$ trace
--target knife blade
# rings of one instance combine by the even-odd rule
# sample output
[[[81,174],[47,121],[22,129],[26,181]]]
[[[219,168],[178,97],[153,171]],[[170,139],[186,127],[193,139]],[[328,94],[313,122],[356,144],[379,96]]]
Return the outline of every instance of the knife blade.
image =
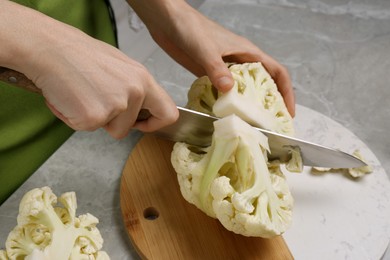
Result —
[[[299,149],[303,160],[303,165],[334,168],[354,168],[368,165],[354,156],[343,151],[284,135],[263,129],[254,127],[259,131],[265,134],[268,138],[271,152],[269,156],[273,158],[279,158],[283,161],[288,160],[291,156],[291,149],[295,148]],[[183,142],[194,145],[201,146],[207,146],[211,144],[211,139],[214,129],[213,122],[219,118],[178,106],[179,114],[178,120],[173,124],[154,132],[157,136],[176,142]],[[0,67],[0,80],[7,82],[13,85],[36,93],[41,94],[40,89],[35,86],[34,83],[21,73],[4,67]],[[150,115],[149,111],[145,110],[141,110],[138,119],[143,120],[147,119]]]
[[[269,156],[273,158],[279,158],[283,161],[291,159],[291,149],[295,148],[299,149],[303,160],[303,165],[310,166],[337,168],[355,168],[367,165],[364,162],[352,155],[342,151],[296,138],[295,138],[256,127],[253,127],[264,134],[268,137],[271,152]],[[213,123],[220,118],[178,106],[179,114],[178,120],[173,124],[155,131],[154,134],[162,138],[177,142],[183,142],[197,146],[210,146],[214,128]]]

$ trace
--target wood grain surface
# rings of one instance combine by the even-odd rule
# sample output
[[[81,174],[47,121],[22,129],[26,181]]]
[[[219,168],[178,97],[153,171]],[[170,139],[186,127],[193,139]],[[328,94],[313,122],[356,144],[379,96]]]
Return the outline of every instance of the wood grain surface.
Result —
[[[132,151],[124,168],[121,180],[120,201],[124,224],[133,245],[142,259],[268,259],[293,259],[291,254],[285,242],[281,236],[270,239],[247,237],[235,234],[227,230],[215,219],[208,216],[191,204],[184,200],[180,192],[176,174],[170,163],[170,159],[173,143],[150,135],[145,135]]]

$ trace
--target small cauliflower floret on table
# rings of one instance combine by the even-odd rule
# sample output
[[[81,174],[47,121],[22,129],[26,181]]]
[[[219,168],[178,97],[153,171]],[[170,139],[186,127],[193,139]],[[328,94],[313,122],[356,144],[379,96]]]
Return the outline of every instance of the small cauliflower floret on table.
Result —
[[[349,168],[348,171],[349,175],[355,178],[358,178],[364,176],[364,175],[372,172],[373,171],[372,166],[368,165],[360,167],[354,168]],[[358,149],[353,152],[353,155],[358,158],[367,163],[365,159]]]
[[[259,61],[254,63],[232,64],[228,67],[232,74],[234,81],[234,85],[232,89],[226,93],[218,93],[207,76],[201,77],[194,81],[188,93],[188,100],[187,107],[197,111],[210,114],[219,117],[224,117],[231,114],[235,114],[245,121],[252,125],[256,126],[279,133],[291,136],[294,136],[294,130],[293,121],[286,107],[282,96],[278,90],[274,81]]]
[[[86,214],[76,217],[76,212],[77,204],[75,192],[68,192],[61,195],[58,199],[62,206],[56,206],[57,202],[57,197],[48,186],[34,189],[26,193],[22,199],[20,205],[17,220],[17,226],[10,232],[6,241],[6,250],[0,252],[0,259],[3,260],[7,259],[48,260],[54,259],[73,260],[95,259],[100,260],[109,260],[108,255],[103,251],[98,251],[102,248],[103,240],[99,231],[96,226],[99,222],[97,218],[90,214]]]
[[[268,169],[267,164],[267,156],[268,144],[267,137],[236,116],[232,115],[219,120],[214,123],[214,132],[211,146],[206,148],[195,147],[184,143],[175,143],[171,158],[172,164],[177,174],[178,180],[183,197],[210,216],[218,219],[226,229],[241,235],[263,237],[267,238],[282,234],[291,225],[293,200],[285,179],[277,164]]]
[[[368,165],[364,166],[355,168],[333,168],[317,167],[313,167],[312,169],[312,173],[315,174],[323,173],[328,172],[340,172],[345,173],[354,178],[358,178],[362,177],[367,174],[371,173],[373,171],[372,166],[369,165],[363,156],[357,148],[352,154],[352,155],[366,163]]]

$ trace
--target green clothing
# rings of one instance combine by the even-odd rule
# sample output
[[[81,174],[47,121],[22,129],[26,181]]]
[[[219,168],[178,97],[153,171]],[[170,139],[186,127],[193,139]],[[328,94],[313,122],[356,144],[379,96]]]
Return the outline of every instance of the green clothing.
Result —
[[[63,122],[56,118],[46,106],[42,96],[0,82],[0,204],[1,204],[62,144],[74,131],[66,126]],[[107,4],[105,0],[16,0],[16,2],[37,10],[65,23],[75,26],[95,38],[102,40],[116,46],[115,34],[113,29]]]

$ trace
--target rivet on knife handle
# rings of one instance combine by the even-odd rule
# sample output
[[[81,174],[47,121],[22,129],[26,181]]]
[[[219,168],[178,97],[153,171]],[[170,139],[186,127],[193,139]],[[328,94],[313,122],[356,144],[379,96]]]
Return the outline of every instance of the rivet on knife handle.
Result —
[[[3,81],[13,85],[27,90],[33,92],[37,93],[41,93],[41,90],[35,86],[35,84],[23,74],[14,70],[3,67],[0,67],[0,81]]]

